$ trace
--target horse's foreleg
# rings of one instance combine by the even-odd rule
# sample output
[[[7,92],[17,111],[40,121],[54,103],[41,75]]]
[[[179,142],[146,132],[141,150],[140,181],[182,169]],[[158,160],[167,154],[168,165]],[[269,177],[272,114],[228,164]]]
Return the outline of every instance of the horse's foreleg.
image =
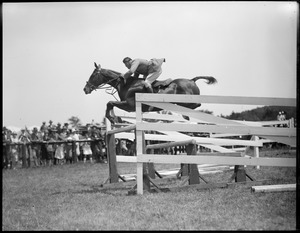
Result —
[[[112,124],[120,122],[118,120],[118,119],[113,112],[113,108],[116,107],[117,107],[125,111],[130,112],[134,111],[134,105],[130,104],[130,102],[126,101],[109,101],[107,104],[106,113],[106,117]]]
[[[116,123],[114,122],[115,120],[113,115],[112,117],[111,111],[113,110],[114,104],[113,106],[113,101],[109,101],[107,104],[106,112],[105,116],[112,124]]]

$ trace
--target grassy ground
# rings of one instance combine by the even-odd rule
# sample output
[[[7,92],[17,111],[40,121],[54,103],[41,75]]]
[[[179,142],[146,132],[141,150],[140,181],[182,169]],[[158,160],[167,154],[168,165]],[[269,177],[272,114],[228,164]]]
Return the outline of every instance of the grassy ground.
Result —
[[[34,168],[11,170],[3,170],[2,213],[2,230],[8,231],[13,230],[296,230],[296,192],[251,193],[251,185],[245,184],[233,185],[228,188],[206,190],[188,189],[175,192],[146,193],[142,196],[138,195],[128,195],[128,190],[134,186],[135,182],[102,185],[108,177],[108,164],[84,164],[80,162],[72,165],[58,165],[51,167]],[[262,167],[259,171],[251,167],[247,167],[247,171],[258,180],[263,179],[271,179],[270,184],[296,183],[296,168]],[[296,155],[286,150],[261,151],[259,156],[278,157],[295,157]],[[232,176],[231,171],[212,175],[203,175],[207,180],[217,182],[226,182]],[[136,166],[132,164],[119,163],[118,168],[120,174],[136,173]],[[169,180],[169,186],[176,185],[181,181],[174,179],[165,179],[159,184],[166,187],[166,180]],[[156,170],[178,166],[157,164]]]

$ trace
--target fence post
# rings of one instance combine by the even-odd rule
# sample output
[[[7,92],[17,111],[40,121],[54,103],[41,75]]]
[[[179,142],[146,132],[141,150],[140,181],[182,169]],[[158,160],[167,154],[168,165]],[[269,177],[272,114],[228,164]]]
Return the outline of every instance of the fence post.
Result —
[[[259,157],[259,147],[255,146],[254,149],[253,153],[254,151],[254,157],[257,158]],[[254,141],[258,141],[259,139],[259,137],[257,136],[252,136],[254,137]],[[260,168],[259,164],[257,167],[256,165],[256,169],[260,169]]]
[[[152,168],[153,164],[154,163],[143,163],[143,189],[147,190],[148,192],[150,189],[150,183],[149,174],[152,172],[150,171]],[[142,135],[142,148],[144,155],[146,152],[146,148],[145,137],[145,133],[143,130]],[[152,164],[152,166],[150,165],[151,164]]]
[[[198,165],[196,164],[189,164],[188,166],[189,184],[190,185],[194,184],[198,184],[200,183],[199,174]],[[196,155],[196,144],[191,144],[193,143],[186,145],[186,149],[187,155]]]
[[[106,137],[107,152],[107,156],[109,167],[109,177],[110,183],[117,183],[118,181],[117,165],[116,156],[116,149],[115,138],[114,134],[107,134]]]
[[[150,178],[155,179],[155,174],[154,163],[148,163],[148,175]],[[154,154],[154,149],[149,149],[151,150],[146,150],[146,153],[149,154]],[[146,141],[144,140],[145,141],[144,145],[144,149],[146,145]]]

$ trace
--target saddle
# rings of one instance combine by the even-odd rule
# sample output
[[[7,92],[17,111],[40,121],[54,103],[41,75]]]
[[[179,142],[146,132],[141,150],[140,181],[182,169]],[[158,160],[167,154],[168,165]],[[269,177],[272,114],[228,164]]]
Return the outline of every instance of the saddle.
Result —
[[[173,81],[170,77],[169,79],[163,80],[159,81],[161,80],[156,80],[152,83],[152,87],[155,88],[162,88],[167,86]]]

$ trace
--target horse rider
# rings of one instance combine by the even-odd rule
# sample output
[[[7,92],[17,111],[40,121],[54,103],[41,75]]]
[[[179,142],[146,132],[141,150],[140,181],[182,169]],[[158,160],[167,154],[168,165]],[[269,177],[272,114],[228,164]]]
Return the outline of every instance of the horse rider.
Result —
[[[129,70],[123,75],[120,76],[124,78],[124,82],[126,83],[127,79],[133,74],[134,74],[134,78],[138,78],[140,74],[144,76],[143,77],[145,81],[144,85],[149,93],[153,93],[153,90],[151,84],[161,75],[162,71],[162,63],[166,61],[165,58],[157,59],[154,58],[149,61],[144,59],[136,59],[132,60],[130,57],[126,57],[122,60],[125,65]]]

